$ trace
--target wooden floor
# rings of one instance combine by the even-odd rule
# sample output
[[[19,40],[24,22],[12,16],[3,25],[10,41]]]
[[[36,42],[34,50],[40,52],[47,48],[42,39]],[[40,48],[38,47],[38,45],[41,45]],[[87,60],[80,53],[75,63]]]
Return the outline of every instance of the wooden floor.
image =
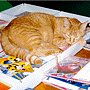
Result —
[[[9,90],[11,88],[6,85],[0,82],[0,90]]]
[[[90,51],[88,50],[83,49],[77,53],[76,56],[84,58],[90,58]]]
[[[58,89],[52,86],[42,83],[41,83],[33,90],[61,90],[59,89]]]

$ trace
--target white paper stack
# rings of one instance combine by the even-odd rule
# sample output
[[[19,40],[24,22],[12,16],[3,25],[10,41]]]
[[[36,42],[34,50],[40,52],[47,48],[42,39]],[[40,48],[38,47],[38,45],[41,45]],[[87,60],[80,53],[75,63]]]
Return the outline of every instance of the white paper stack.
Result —
[[[46,8],[38,6],[27,4],[22,4],[18,5],[14,7],[7,10],[1,12],[12,16],[14,16],[27,11],[28,12],[39,12],[46,13],[50,14],[55,15],[60,12],[60,11]]]

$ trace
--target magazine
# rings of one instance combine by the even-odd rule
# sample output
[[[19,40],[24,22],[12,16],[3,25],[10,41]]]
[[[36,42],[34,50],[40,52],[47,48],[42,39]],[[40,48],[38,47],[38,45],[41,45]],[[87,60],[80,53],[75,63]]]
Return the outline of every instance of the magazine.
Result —
[[[87,79],[83,77],[85,76],[87,72],[87,69],[90,67],[86,67],[90,60],[90,59],[77,57],[75,56],[71,56],[67,57],[67,58],[60,62],[57,61],[57,65],[49,70],[47,74],[45,75],[48,76],[60,79],[68,81],[80,82],[81,83],[90,84],[90,78],[89,81],[87,76]],[[85,71],[84,69],[85,67]],[[84,73],[85,75],[83,75]]]

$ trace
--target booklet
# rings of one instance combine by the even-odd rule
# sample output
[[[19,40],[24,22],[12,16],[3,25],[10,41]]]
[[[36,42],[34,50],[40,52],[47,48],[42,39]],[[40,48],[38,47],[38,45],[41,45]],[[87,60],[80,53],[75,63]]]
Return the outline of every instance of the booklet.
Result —
[[[68,57],[62,61],[60,62],[57,61],[57,65],[49,70],[47,74],[45,75],[47,76],[54,77],[60,79],[72,81],[81,83],[90,84],[90,61],[89,63],[90,59],[77,57],[75,56],[70,56]]]
[[[79,90],[80,87],[76,86],[66,82],[60,81],[62,80],[58,80],[54,78],[49,77],[51,78],[45,78],[43,81],[43,83],[48,84],[61,90]],[[83,90],[83,89],[82,88],[82,90]]]
[[[57,88],[61,90],[89,90],[90,85],[87,85],[77,82],[76,83],[74,82],[61,79],[59,79],[51,77],[46,77],[43,81],[43,83],[50,85]]]

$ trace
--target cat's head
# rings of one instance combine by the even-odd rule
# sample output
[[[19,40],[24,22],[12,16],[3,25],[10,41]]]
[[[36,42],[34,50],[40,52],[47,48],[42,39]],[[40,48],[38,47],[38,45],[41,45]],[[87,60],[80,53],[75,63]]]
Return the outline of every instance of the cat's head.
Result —
[[[66,18],[64,20],[64,24],[63,28],[64,26],[63,34],[64,38],[65,38],[67,43],[71,45],[72,44],[76,42],[87,33],[87,26],[88,22],[81,23],[81,22],[74,18],[68,18],[70,19]]]

